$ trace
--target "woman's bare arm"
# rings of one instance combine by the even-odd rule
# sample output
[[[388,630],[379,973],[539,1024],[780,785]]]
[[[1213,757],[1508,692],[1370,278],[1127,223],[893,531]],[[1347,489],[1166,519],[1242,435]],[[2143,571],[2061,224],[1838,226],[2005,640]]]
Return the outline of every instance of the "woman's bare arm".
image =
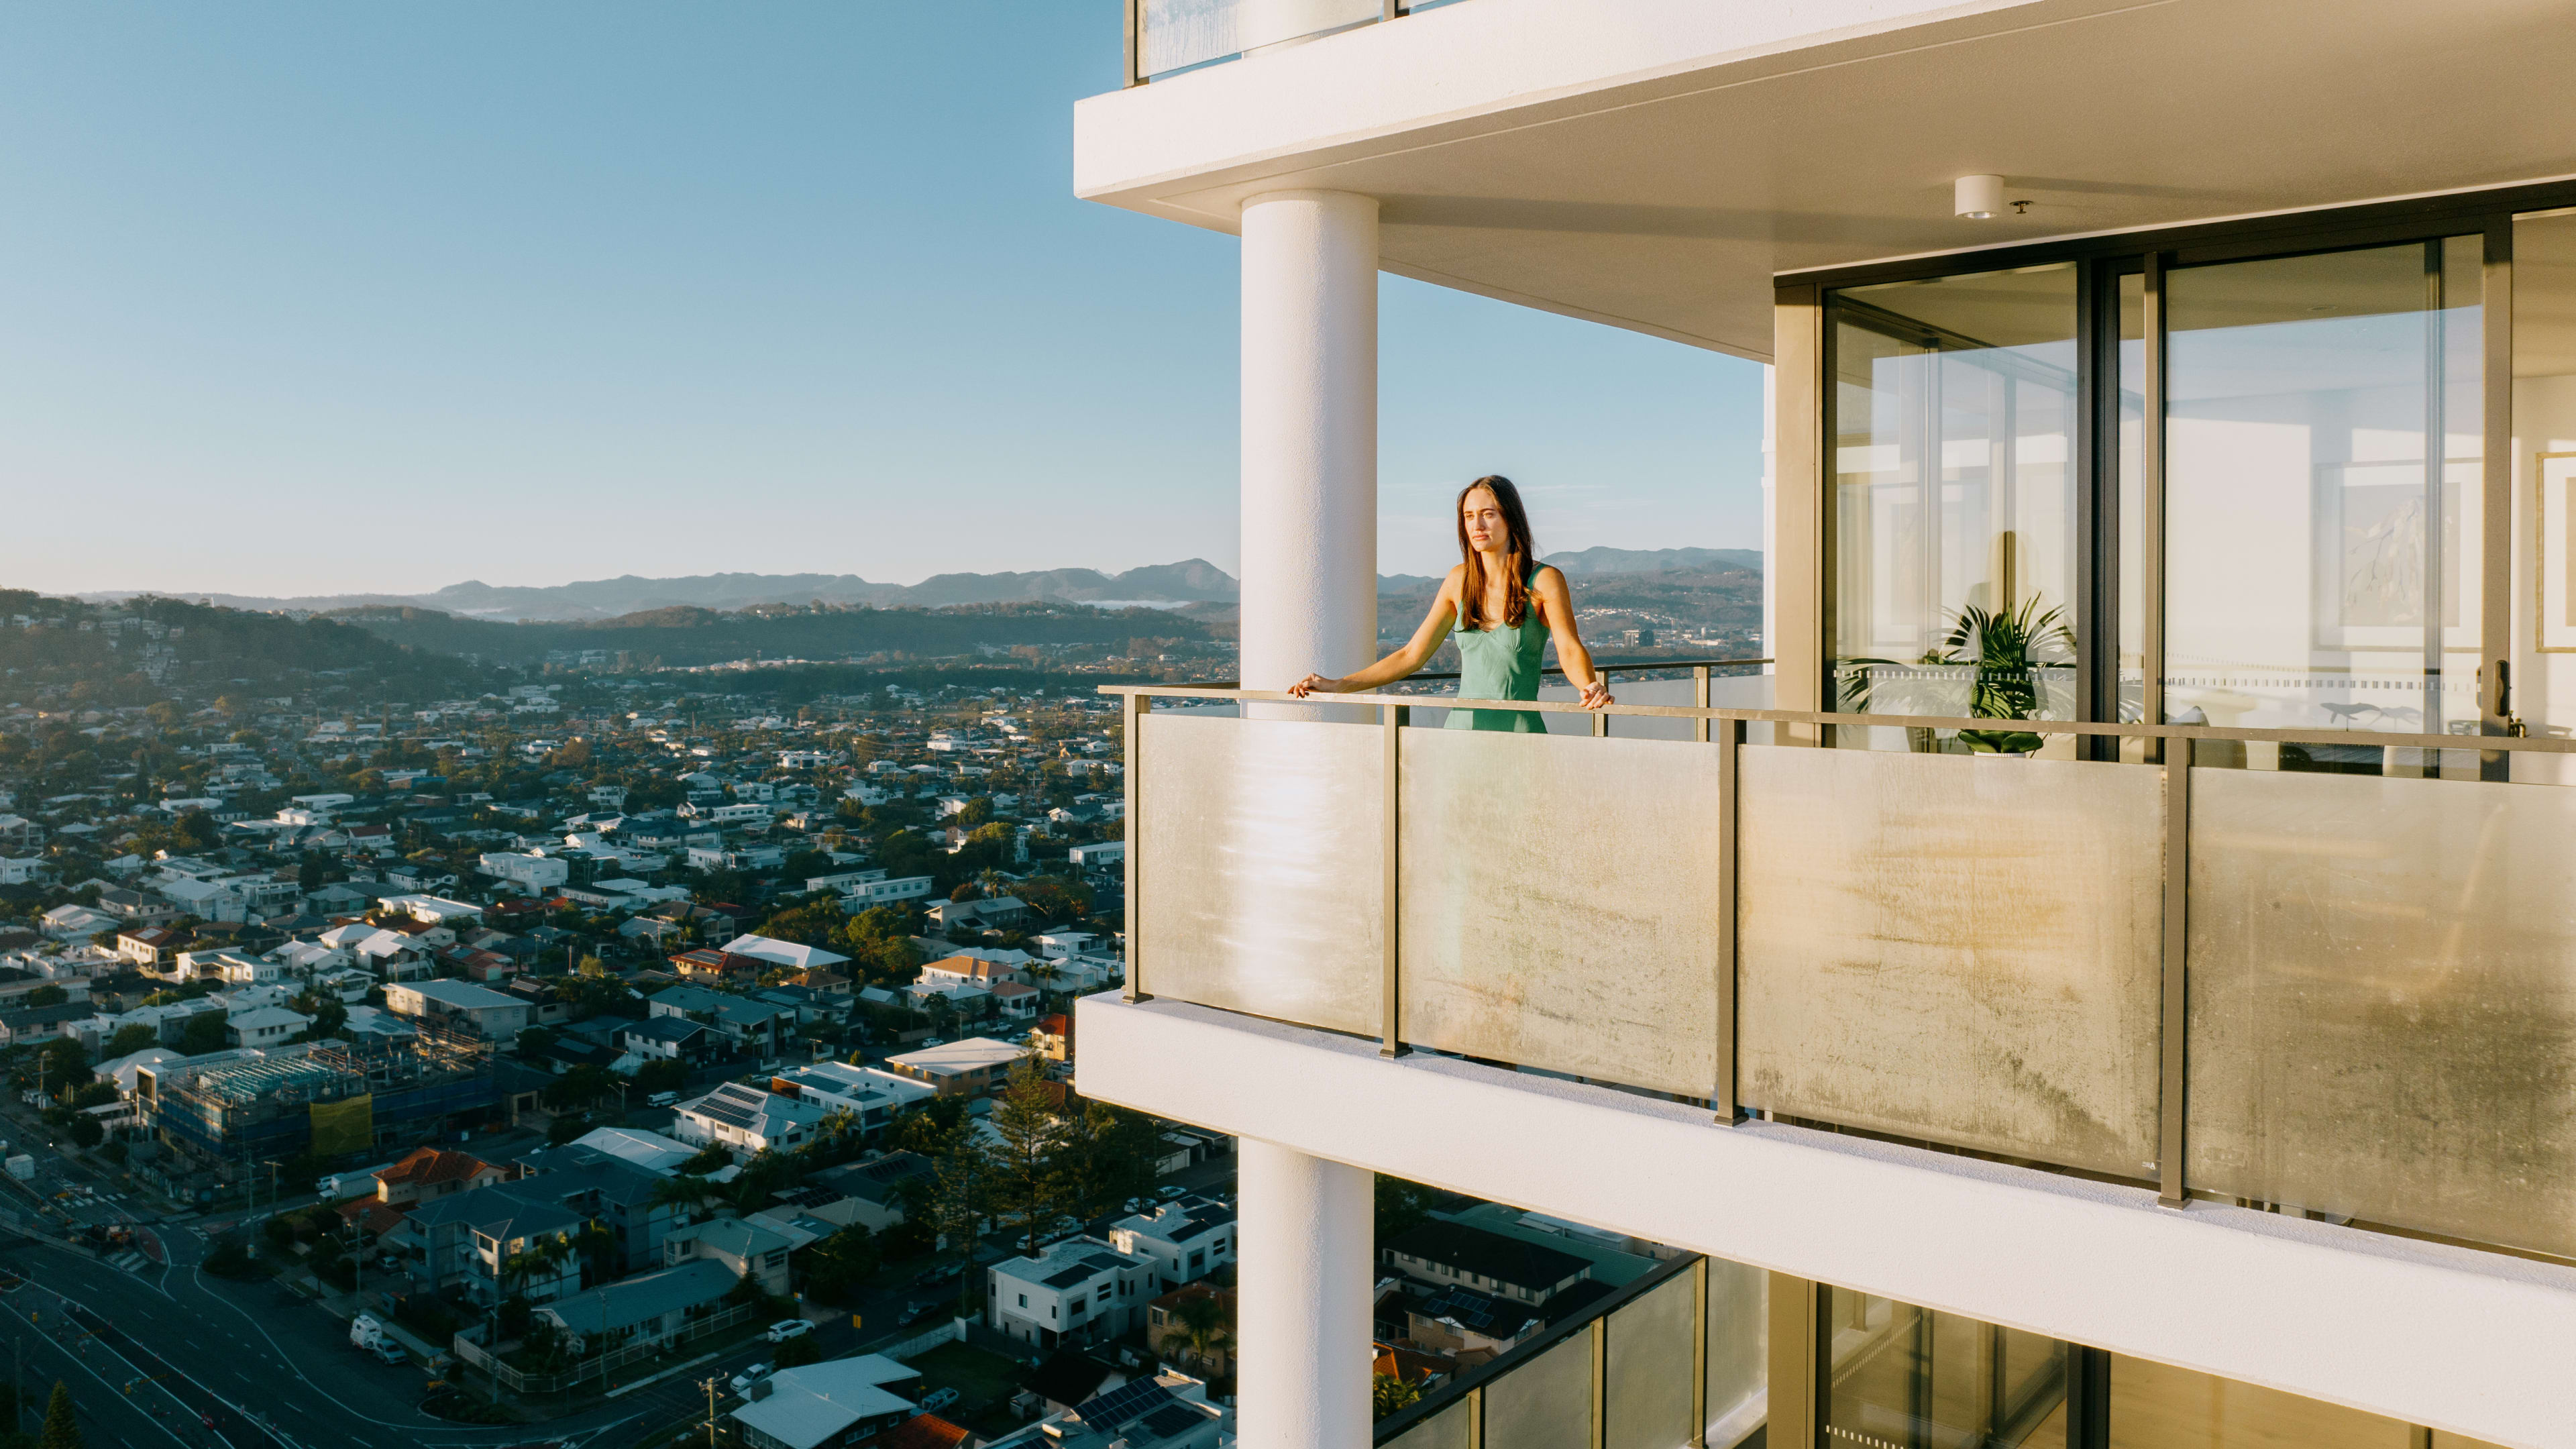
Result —
[[[1453,567],[1416,633],[1404,646],[1369,666],[1336,680],[1312,673],[1290,687],[1288,693],[1301,698],[1312,692],[1351,693],[1366,691],[1410,676],[1424,667],[1446,639],[1457,614],[1456,597],[1461,569]]]
[[[1607,685],[1596,670],[1591,655],[1581,639],[1569,587],[1561,571],[1551,566],[1539,569],[1532,586],[1556,648],[1558,662],[1569,681],[1580,688],[1582,705],[1593,710],[1614,702]]]

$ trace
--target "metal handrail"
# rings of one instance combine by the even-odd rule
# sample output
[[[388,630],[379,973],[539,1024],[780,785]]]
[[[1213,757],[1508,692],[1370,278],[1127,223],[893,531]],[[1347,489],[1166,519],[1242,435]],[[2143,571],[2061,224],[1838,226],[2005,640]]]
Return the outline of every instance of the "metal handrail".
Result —
[[[1773,664],[1773,659],[1765,658],[1647,660],[1594,663],[1595,675],[1638,672],[1662,669],[1686,669],[1757,666]],[[1430,680],[1455,680],[1463,677],[1457,672],[1423,672],[1410,675],[1397,683]],[[1562,675],[1566,672],[1561,665],[1541,667],[1541,675]]]
[[[1478,710],[1698,719],[1796,725],[1988,731],[2167,740],[2238,741],[2576,755],[2576,738],[2496,735],[2462,735],[2316,729],[2250,728],[2128,722],[1980,718],[1680,705],[1610,705],[1590,708],[1573,701],[1522,701],[1475,699],[1464,704]],[[1098,685],[1100,694],[1149,699],[1156,697],[1327,705],[1357,705],[1375,709],[1412,704],[1403,697],[1372,693],[1311,693],[1300,698],[1283,691],[1243,690],[1225,684]]]

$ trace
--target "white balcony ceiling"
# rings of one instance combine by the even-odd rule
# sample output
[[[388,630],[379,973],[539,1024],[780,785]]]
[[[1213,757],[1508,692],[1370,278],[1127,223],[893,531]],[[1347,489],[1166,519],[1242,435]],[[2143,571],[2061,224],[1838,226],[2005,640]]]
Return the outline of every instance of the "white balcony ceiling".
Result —
[[[2576,66],[2576,9],[2565,0],[2335,0],[1994,0],[1941,6],[1914,0],[1825,0],[1757,5],[1699,0],[1469,0],[1084,102],[1077,108],[1076,183],[1084,197],[1228,232],[1244,198],[1268,190],[1318,186],[1380,197],[1387,271],[1747,356],[1768,356],[1774,274],[1869,260],[2563,177],[2576,171],[2564,93]],[[2029,213],[1977,223],[1950,216],[1953,177],[1998,172]]]

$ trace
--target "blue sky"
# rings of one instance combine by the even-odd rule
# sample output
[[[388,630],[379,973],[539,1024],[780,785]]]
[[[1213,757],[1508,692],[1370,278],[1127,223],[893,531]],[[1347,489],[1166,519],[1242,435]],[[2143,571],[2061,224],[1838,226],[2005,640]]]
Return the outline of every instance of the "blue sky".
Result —
[[[847,0],[833,4],[54,5],[0,9],[0,584],[56,590],[141,587],[283,594],[726,571],[851,573],[900,582],[950,570],[1133,566],[1194,556],[1236,563],[1236,242],[1070,197],[1070,103],[1117,83],[1117,0]],[[1529,486],[1543,547],[1759,546],[1759,370],[1750,363],[1386,277],[1382,291],[1381,567],[1428,572],[1453,555],[1446,500],[1464,477],[1503,470]]]

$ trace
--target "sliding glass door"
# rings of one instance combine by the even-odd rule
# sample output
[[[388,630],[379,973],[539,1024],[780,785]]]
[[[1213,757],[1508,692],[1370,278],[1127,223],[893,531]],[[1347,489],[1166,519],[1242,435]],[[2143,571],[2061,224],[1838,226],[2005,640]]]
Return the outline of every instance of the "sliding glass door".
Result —
[[[1825,291],[1827,707],[1851,712],[1997,720],[1996,728],[1841,730],[1842,745],[1961,752],[2034,753],[2044,739],[2009,720],[2087,718],[2351,732],[2352,745],[2211,746],[2202,763],[2375,772],[2473,763],[2467,752],[2380,748],[2373,735],[2481,733],[2494,697],[2481,666],[2497,648],[2508,556],[2489,529],[2487,233],[2454,233],[2273,255],[2144,252]]]
[[[2165,711],[2177,723],[2407,733],[2475,732],[2479,715],[2482,411],[2482,238],[2472,236],[2177,269],[2166,274]],[[2378,769],[2379,749],[2293,746],[2283,766]]]
[[[1836,607],[1831,635],[1837,708],[1880,713],[2010,718],[2072,718],[2076,708],[2077,573],[2082,550],[2074,457],[2079,398],[2076,344],[2077,267],[2059,266],[1845,290],[1833,298]],[[2035,747],[2037,737],[2003,730],[1964,734],[1958,748]]]

